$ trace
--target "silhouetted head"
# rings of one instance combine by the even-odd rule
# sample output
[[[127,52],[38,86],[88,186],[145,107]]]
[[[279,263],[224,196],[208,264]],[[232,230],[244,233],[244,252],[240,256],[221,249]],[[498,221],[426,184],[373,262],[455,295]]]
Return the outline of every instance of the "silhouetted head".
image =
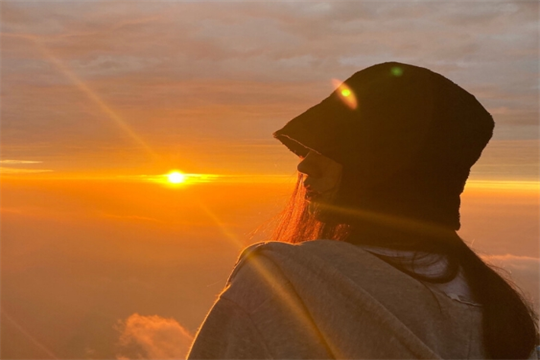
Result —
[[[446,282],[455,277],[461,267],[474,296],[483,306],[483,342],[489,359],[528,358],[538,339],[537,315],[534,309],[515,288],[479,258],[454,231],[460,228],[459,214],[460,198],[471,168],[492,136],[494,124],[492,117],[472,95],[443,76],[423,68],[394,62],[376,65],[358,72],[348,79],[326,99],[292,120],[273,135],[302,159],[298,168],[301,175],[288,205],[282,213],[272,239],[293,243],[319,239],[343,240],[358,245],[382,246],[391,249],[403,249],[416,252],[411,264],[403,263],[399,257],[377,255],[384,261],[422,282]],[[447,271],[436,278],[427,278],[413,271],[417,260],[427,253],[438,254],[448,261]]]
[[[460,197],[472,166],[478,159],[492,135],[494,124],[491,116],[474,96],[443,76],[424,68],[393,62],[372,66],[356,73],[339,86],[330,96],[292,120],[273,135],[300,157],[306,157],[310,152],[322,155],[342,165],[341,181],[333,202],[335,210],[334,221],[353,225],[360,220],[358,214],[373,214],[411,220],[456,230],[460,227],[459,215]]]

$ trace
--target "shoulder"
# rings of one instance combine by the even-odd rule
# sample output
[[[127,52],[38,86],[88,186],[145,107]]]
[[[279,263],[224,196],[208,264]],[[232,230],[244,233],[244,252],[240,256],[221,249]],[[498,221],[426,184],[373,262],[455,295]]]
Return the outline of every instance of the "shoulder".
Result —
[[[398,292],[415,294],[415,296],[426,293],[427,289],[422,283],[394,267],[377,256],[361,247],[347,242],[331,240],[314,240],[296,244],[277,242],[267,242],[254,244],[243,251],[229,279],[229,286],[235,291],[252,293],[256,291],[264,290],[266,296],[289,283],[296,289],[300,287],[317,288],[333,288],[340,284],[341,288],[348,288],[369,293],[376,297],[385,297],[391,294],[390,299]]]
[[[289,251],[295,246],[290,244],[273,242],[260,242],[252,245],[244,249],[241,253],[232,272],[229,277],[225,289],[219,297],[232,301],[242,308],[248,313],[252,313],[264,303],[271,301],[275,294],[281,292],[279,290],[287,287],[288,281],[280,266],[271,255],[274,251],[285,252]]]
[[[369,252],[360,247],[347,242],[334,240],[318,239],[295,244],[273,241],[261,242],[250,245],[243,250],[238,258],[237,265],[241,265],[243,261],[251,257],[263,254],[278,254],[294,256],[302,256],[311,254],[315,255],[319,254],[329,255],[342,256],[353,253],[357,256],[371,256]]]
[[[356,287],[360,284],[352,284],[349,277],[355,273],[369,279],[374,267],[369,261],[377,258],[352,244],[329,240],[315,240],[296,244],[277,242],[265,242],[253,244],[243,250],[229,278],[226,286],[220,297],[236,304],[248,314],[253,315],[261,312],[263,308],[271,312],[279,308],[284,301],[288,303],[302,303],[305,299],[316,297],[319,292],[333,293],[337,290],[344,291],[348,288]]]
[[[292,263],[297,267],[316,267],[333,265],[338,267],[351,266],[355,268],[360,268],[367,267],[371,269],[376,268],[380,265],[385,268],[388,268],[387,264],[371,253],[358,246],[342,241],[318,239],[295,244],[273,241],[256,243],[245,248],[241,253],[237,261],[233,271],[229,278],[228,283],[234,280],[241,273],[257,271],[256,268],[260,267],[277,268],[282,268],[285,263]]]
[[[395,270],[370,253],[357,246],[345,242],[330,240],[314,240],[297,244],[293,244],[273,241],[256,243],[244,249],[241,253],[227,283],[226,291],[228,296],[234,295],[241,298],[250,297],[259,292],[271,292],[291,281],[291,279],[304,277],[308,275],[324,275],[344,273],[356,273],[368,278],[375,276],[382,271],[386,272]]]

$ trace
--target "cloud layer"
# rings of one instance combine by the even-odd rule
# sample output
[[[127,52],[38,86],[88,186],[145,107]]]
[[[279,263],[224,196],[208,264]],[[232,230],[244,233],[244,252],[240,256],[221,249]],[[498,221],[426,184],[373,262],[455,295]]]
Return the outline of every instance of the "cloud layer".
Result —
[[[205,167],[206,172],[217,166],[235,167],[242,162],[252,168],[262,161],[266,167],[272,166],[268,159],[251,160],[253,152],[271,154],[258,146],[262,140],[271,142],[271,134],[286,121],[327,96],[332,89],[331,78],[345,79],[357,71],[375,63],[394,60],[425,66],[445,75],[471,92],[494,114],[497,124],[495,139],[537,139],[538,97],[538,2],[506,2],[311,2],[110,2],[104,6],[98,2],[9,2],[2,6],[2,86],[5,92],[2,109],[2,148],[5,155],[16,158],[39,155],[40,159],[53,161],[55,166],[72,169],[82,165],[72,159],[85,157],[85,166],[150,166],[156,161],[129,132],[136,133],[145,145],[174,163],[173,154]],[[111,110],[112,115],[96,104],[96,98]],[[223,148],[217,160],[213,148]]]
[[[119,359],[184,359],[193,339],[193,336],[174,319],[163,318],[157,315],[149,316],[143,316],[135,313],[119,324],[119,329],[121,333],[119,340],[120,354],[116,357]]]
[[[518,256],[510,254],[504,255],[495,255],[483,257],[487,262],[500,268],[498,269],[505,278],[508,278],[516,284],[524,292],[525,298],[533,303],[535,309],[540,309],[540,260],[538,257]]]

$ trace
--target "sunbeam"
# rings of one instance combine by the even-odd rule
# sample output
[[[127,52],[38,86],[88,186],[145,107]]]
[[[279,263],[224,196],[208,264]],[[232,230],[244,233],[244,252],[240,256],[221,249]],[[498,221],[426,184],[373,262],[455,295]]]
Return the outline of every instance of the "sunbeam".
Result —
[[[6,310],[1,309],[0,311],[3,316],[21,333],[31,341],[35,346],[39,348],[49,356],[54,359],[59,359],[52,351],[47,348],[37,340],[27,331],[10,316],[4,311]]]
[[[304,307],[294,298],[294,294],[281,286],[277,287],[279,281],[274,278],[274,274],[262,264],[254,259],[251,259],[251,264],[264,281],[276,291],[278,296],[294,315],[298,321],[308,328],[313,327],[311,318]],[[245,246],[223,223],[217,216],[200,201],[197,202],[201,208],[214,222],[217,226],[228,239],[231,240],[238,249],[243,249]],[[337,347],[330,343],[328,345],[336,351]],[[325,340],[330,342],[330,338]]]
[[[91,101],[95,103],[118,127],[156,159],[161,160],[159,155],[153,151],[149,145],[136,133],[120,115],[114,110],[93,90],[87,85],[72,71],[50,52],[48,48],[42,44],[36,36],[24,34],[16,34],[2,33],[2,36],[17,37],[31,41],[45,58],[56,67],[58,71],[68,78],[79,90],[89,97]]]

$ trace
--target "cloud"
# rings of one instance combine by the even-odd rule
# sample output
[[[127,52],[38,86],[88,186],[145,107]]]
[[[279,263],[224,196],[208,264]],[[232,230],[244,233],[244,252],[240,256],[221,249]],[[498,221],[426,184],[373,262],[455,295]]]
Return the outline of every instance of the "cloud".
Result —
[[[539,173],[540,155],[539,149],[540,145],[538,139],[530,140],[492,140],[482,153],[482,157],[479,160],[473,167],[469,179],[474,180],[499,179],[506,179],[515,180],[515,173],[520,174],[520,180],[526,180],[538,182]]]
[[[149,316],[145,316],[134,313],[124,321],[120,321],[118,327],[121,332],[119,340],[119,345],[122,353],[117,355],[117,359],[181,359],[185,358],[193,339],[192,335],[175,320],[171,318],[163,318],[157,315]]]
[[[525,296],[535,304],[535,308],[539,308],[540,302],[539,286],[540,280],[540,259],[536,257],[522,256],[518,256],[510,254],[506,254],[504,255],[491,255],[483,256],[483,259],[490,264],[492,264],[499,268],[498,270],[505,278],[509,278],[524,292]]]
[[[0,164],[31,164],[42,163],[42,161],[38,161],[22,160],[0,160]]]
[[[11,2],[3,8],[2,60],[6,69],[1,82],[6,94],[2,108],[3,154],[11,157],[39,153],[44,158],[61,158],[67,168],[79,166],[81,155],[104,148],[117,147],[116,155],[109,154],[103,163],[138,163],[141,154],[120,155],[121,150],[134,145],[80,89],[41,53],[32,36],[67,69],[78,77],[152,146],[172,147],[182,143],[188,150],[203,140],[267,138],[286,121],[323,99],[332,89],[330,78],[346,79],[356,71],[379,62],[396,60],[427,67],[443,74],[473,93],[494,115],[497,123],[496,139],[523,139],[535,136],[538,116],[538,4],[529,2],[420,2],[401,1],[397,2],[278,2],[111,2],[105,7],[93,2],[75,2],[69,6],[62,2]],[[208,160],[209,169],[224,162]],[[235,162],[239,163],[233,154],[225,154]]]
[[[16,174],[27,174],[42,173],[51,172],[54,170],[46,169],[24,169],[18,168],[4,167],[0,166],[0,174],[9,174],[7,175]],[[42,163],[42,161],[22,160],[10,160],[6,159],[4,160],[0,160],[0,164],[16,165],[20,165],[37,164]]]
[[[526,272],[531,273],[538,275],[538,268],[540,265],[540,259],[535,257],[522,256],[518,256],[510,254],[503,255],[491,255],[485,256],[485,259],[498,266],[503,265],[511,273],[514,271]]]

